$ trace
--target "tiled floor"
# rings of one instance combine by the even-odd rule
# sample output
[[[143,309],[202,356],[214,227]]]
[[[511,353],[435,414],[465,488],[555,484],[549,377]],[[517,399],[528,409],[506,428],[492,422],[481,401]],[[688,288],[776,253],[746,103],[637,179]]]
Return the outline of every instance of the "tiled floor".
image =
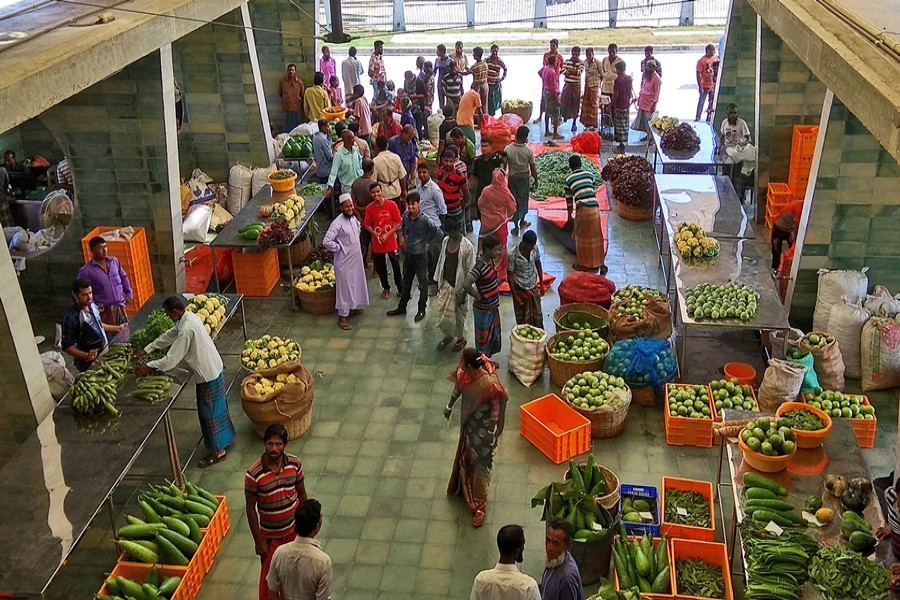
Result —
[[[498,356],[500,376],[510,395],[505,428],[497,451],[485,526],[475,530],[461,499],[447,496],[445,492],[458,437],[458,414],[447,424],[441,413],[452,387],[447,378],[458,356],[434,349],[441,336],[432,313],[423,323],[383,316],[395,303],[380,300],[376,279],[370,279],[371,305],[347,333],[337,328],[333,317],[316,317],[292,311],[288,300],[247,300],[248,333],[254,337],[267,333],[293,337],[303,344],[303,363],[315,376],[314,420],[309,434],[287,446],[303,460],[308,493],[322,502],[325,518],[320,540],[334,561],[334,598],[372,600],[467,598],[475,573],[496,563],[495,531],[507,522],[525,526],[527,542],[523,570],[539,579],[543,566],[543,527],[529,501],[538,488],[562,477],[566,466],[554,465],[518,434],[520,405],[555,390],[546,373],[534,386],[525,389],[507,370],[507,337],[513,317],[510,299],[501,300],[505,350]],[[255,598],[259,566],[245,516],[242,488],[244,470],[261,454],[262,444],[241,410],[237,385],[229,393],[229,405],[239,436],[226,461],[205,472],[189,465],[187,478],[229,498],[232,526],[199,595],[200,600]],[[666,445],[661,411],[632,405],[625,430],[618,438],[594,441],[593,452],[598,462],[616,472],[624,483],[659,485],[663,474],[706,480],[714,479],[717,451]],[[625,222],[612,213],[609,218],[609,277],[620,286],[629,283],[662,287],[650,223]],[[106,515],[101,514],[49,595],[60,598],[86,597],[98,588],[103,575],[115,561]],[[865,453],[877,476],[886,474],[893,462],[892,444],[896,431],[896,401],[879,402],[878,447]],[[571,271],[572,257],[538,227],[546,271],[560,277]],[[183,399],[175,420],[184,456],[199,436],[191,398]],[[161,435],[157,436],[141,457],[136,472],[164,474],[167,468]],[[240,347],[240,328],[232,324],[219,341],[223,353]],[[691,346],[691,355],[717,367],[722,361],[707,345]],[[554,290],[542,300],[546,323],[559,302]],[[116,498],[119,505],[133,503],[128,486],[123,486]],[[235,374],[236,363],[233,357],[226,359],[228,373]]]

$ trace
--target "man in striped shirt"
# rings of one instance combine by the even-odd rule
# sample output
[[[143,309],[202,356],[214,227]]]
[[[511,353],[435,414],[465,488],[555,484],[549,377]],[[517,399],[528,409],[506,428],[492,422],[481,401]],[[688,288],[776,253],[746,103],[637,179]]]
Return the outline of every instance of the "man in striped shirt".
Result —
[[[296,536],[294,517],[298,505],[307,499],[302,466],[298,457],[285,453],[288,435],[284,425],[272,424],[264,432],[265,452],[247,471],[245,477],[245,494],[247,518],[255,544],[256,552],[262,563],[259,584],[259,600],[268,600],[269,596],[266,579],[274,552],[279,546],[291,542]]]
[[[483,48],[476,46],[473,50],[473,56],[476,62],[471,66],[470,70],[473,76],[473,83],[478,83],[482,106],[486,107],[488,100],[488,88],[489,66],[487,62],[483,59]]]
[[[499,45],[493,44],[490,49],[490,56],[487,60],[488,69],[487,84],[488,82],[487,113],[493,117],[501,109],[502,99],[502,81],[507,77],[507,68],[503,60],[499,58]]]
[[[466,172],[457,166],[457,156],[455,150],[447,147],[442,154],[442,165],[437,174],[436,182],[442,193],[447,211],[445,219],[445,230],[450,231],[457,229],[463,230],[464,225],[464,207],[468,206],[469,200],[469,193]]]
[[[566,199],[568,215],[570,220],[574,219],[573,233],[576,249],[576,262],[572,267],[577,270],[595,272],[599,269],[602,276],[608,271],[605,265],[605,247],[599,212],[599,205],[596,198],[596,184],[593,174],[583,168],[580,155],[575,154],[569,157],[570,174],[566,178],[564,184],[564,195]]]

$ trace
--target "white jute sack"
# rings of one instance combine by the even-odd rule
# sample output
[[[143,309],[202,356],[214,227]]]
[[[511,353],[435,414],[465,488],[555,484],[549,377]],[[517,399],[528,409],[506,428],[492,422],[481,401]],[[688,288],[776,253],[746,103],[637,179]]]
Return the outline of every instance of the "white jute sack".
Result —
[[[426,122],[427,136],[429,140],[435,148],[439,147],[440,135],[440,127],[445,119],[442,111],[438,110],[437,112],[427,117]],[[440,157],[437,158],[440,162]]]
[[[539,341],[531,340],[519,335],[514,327],[510,334],[510,348],[508,364],[509,369],[524,386],[529,387],[542,375],[545,363],[545,348],[548,337],[545,330],[540,330],[543,334]]]
[[[900,295],[895,296],[891,296],[888,288],[882,285],[876,285],[872,295],[867,296],[865,302],[865,308],[874,316],[893,318],[900,312]]]
[[[872,316],[869,310],[863,307],[862,301],[849,302],[845,296],[840,303],[832,308],[827,331],[835,338],[840,349],[844,365],[844,377],[859,378],[861,374],[860,343],[863,326]]]
[[[861,383],[863,391],[868,391],[891,388],[900,385],[900,324],[897,320],[881,317],[871,317],[862,328],[860,349],[861,355]]]
[[[268,185],[268,174],[277,170],[277,167],[274,163],[266,167],[253,168],[251,180],[251,197],[256,195],[265,185]]]
[[[774,412],[784,402],[795,401],[800,393],[806,371],[806,367],[797,363],[772,358],[769,362],[757,394],[757,398],[760,408],[767,412]]]
[[[818,285],[817,298],[813,318],[813,330],[818,331],[827,331],[831,309],[841,302],[842,297],[846,296],[849,302],[855,302],[861,299],[865,299],[868,287],[868,281],[866,273],[869,268],[864,268],[860,271],[819,269],[818,274]]]
[[[252,171],[250,167],[237,163],[230,168],[227,189],[227,199],[226,208],[230,214],[234,215],[238,214],[251,198],[251,191]]]

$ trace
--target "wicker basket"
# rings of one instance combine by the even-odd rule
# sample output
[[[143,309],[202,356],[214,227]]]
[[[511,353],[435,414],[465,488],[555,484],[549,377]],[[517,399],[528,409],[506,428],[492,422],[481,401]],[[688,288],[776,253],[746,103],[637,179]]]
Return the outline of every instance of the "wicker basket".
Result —
[[[547,359],[549,366],[551,382],[555,385],[562,387],[570,379],[578,374],[590,371],[597,371],[601,369],[606,358],[606,355],[599,359],[590,361],[564,361],[553,357],[550,353],[555,346],[557,341],[561,335],[571,333],[568,331],[563,331],[554,335],[547,341],[546,348]]]
[[[591,409],[583,409],[569,402],[570,407],[577,411],[591,422],[591,437],[595,439],[603,439],[617,436],[623,431],[626,423],[627,415],[632,399],[631,389],[626,385],[626,391],[622,407],[618,409],[613,409],[607,405]]]
[[[608,339],[609,328],[608,323],[608,310],[597,304],[582,302],[577,302],[559,306],[553,313],[553,321],[555,326],[556,332],[569,331],[573,331],[573,329],[564,325],[561,320],[565,315],[571,312],[578,312],[602,318],[607,324],[601,327],[590,330],[599,333],[604,339]]]
[[[290,252],[290,261],[293,266],[297,267],[305,261],[312,249],[311,240],[307,237],[293,245],[289,249],[279,248],[278,251],[280,268],[284,269],[288,268],[288,252]]]
[[[294,288],[301,305],[305,312],[316,315],[325,315],[334,313],[336,304],[336,289],[318,292],[313,292],[301,291]]]
[[[520,117],[527,126],[531,118],[533,111],[533,104],[529,103],[526,107],[515,109],[501,109],[502,114],[514,114]]]
[[[624,219],[634,221],[645,221],[651,219],[653,210],[652,206],[645,208],[634,207],[634,206],[621,202],[617,202],[617,211],[619,216]]]
[[[283,423],[288,433],[289,441],[303,436],[308,431],[312,423],[312,408],[308,412],[290,421]],[[258,432],[261,437],[264,435],[264,432]]]
[[[608,489],[613,488],[610,492],[602,496],[596,497],[597,504],[608,510],[614,518],[618,512],[618,504],[620,497],[620,481],[617,475],[609,469],[601,465],[597,465],[604,477]],[[563,479],[569,480],[571,476],[568,468]],[[587,465],[585,460],[578,462],[578,466],[582,468]]]
[[[632,393],[632,398],[635,403],[642,406],[652,407],[656,406],[656,394],[653,386],[631,387]]]

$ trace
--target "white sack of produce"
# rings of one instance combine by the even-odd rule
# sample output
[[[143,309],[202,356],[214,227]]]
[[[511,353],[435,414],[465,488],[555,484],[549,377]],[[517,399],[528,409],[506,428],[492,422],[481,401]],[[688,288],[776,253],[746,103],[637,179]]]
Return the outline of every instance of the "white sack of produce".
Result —
[[[431,115],[426,119],[427,133],[428,139],[435,148],[439,147],[440,135],[440,125],[444,122],[445,118],[442,112],[439,109],[437,112]]]
[[[544,330],[528,325],[519,325],[512,329],[510,335],[510,348],[508,368],[524,386],[529,387],[540,377],[544,370],[547,335]]]
[[[900,312],[900,294],[892,297],[887,287],[880,285],[876,285],[872,295],[867,296],[865,300],[865,308],[874,316],[893,318]]]
[[[197,204],[190,208],[183,222],[183,236],[185,241],[204,243],[208,232],[213,212],[211,204]]]
[[[900,385],[900,324],[897,320],[880,317],[871,317],[863,327],[860,346],[861,358],[861,383],[863,391],[868,391],[891,388]]]
[[[251,197],[256,195],[265,185],[268,185],[268,175],[277,170],[277,166],[274,163],[264,168],[261,167],[253,169],[251,180]]]
[[[846,296],[849,302],[854,302],[861,299],[865,299],[868,287],[868,281],[866,273],[869,268],[864,268],[860,271],[819,269],[818,274],[818,286],[817,297],[813,319],[813,329],[817,331],[826,331],[832,308],[841,302],[842,297]]]
[[[212,202],[216,200],[216,192],[208,185],[214,181],[200,169],[194,169],[191,178],[187,181],[187,185],[191,191],[192,195],[191,203],[199,203]]]
[[[53,350],[39,354],[52,397],[56,400],[60,400],[65,396],[75,379],[71,372],[67,368],[63,355]]]
[[[795,401],[799,394],[807,368],[796,363],[778,359],[770,359],[757,395],[758,404],[764,412],[774,412],[779,406],[785,402]]]
[[[247,203],[251,198],[251,190],[252,172],[251,168],[237,162],[229,171],[229,175],[227,189],[227,202],[226,207],[229,213],[236,215]]]
[[[845,297],[839,305],[833,306],[829,320],[828,332],[833,335],[840,347],[845,369],[844,376],[852,378],[859,378],[861,374],[860,341],[863,327],[872,315],[868,309],[864,308],[861,301],[849,302]]]
[[[289,134],[291,137],[301,135],[306,135],[313,136],[318,133],[318,129],[317,122],[313,121],[299,125],[293,130]]]

